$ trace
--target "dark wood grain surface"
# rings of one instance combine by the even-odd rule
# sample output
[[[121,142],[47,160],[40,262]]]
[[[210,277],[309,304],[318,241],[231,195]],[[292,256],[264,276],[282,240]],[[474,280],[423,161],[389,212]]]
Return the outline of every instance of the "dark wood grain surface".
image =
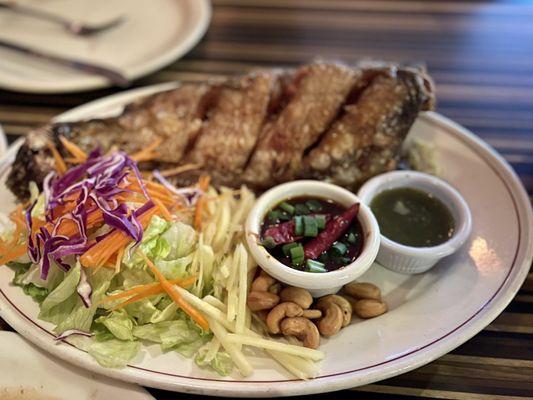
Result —
[[[212,24],[202,42],[183,59],[154,74],[135,82],[136,86],[176,80],[199,80],[245,72],[261,66],[295,65],[317,58],[334,58],[349,62],[367,58],[408,62],[425,62],[437,85],[438,111],[471,129],[499,151],[518,173],[531,197],[533,193],[533,3],[526,1],[513,2],[507,1],[380,1],[316,0],[296,1],[268,0],[216,0]],[[429,398],[492,399],[533,398],[533,274],[530,273],[516,298],[492,324],[465,344],[447,355],[415,371],[374,384],[354,389],[350,394],[355,398]],[[117,88],[85,93],[61,95],[33,95],[0,91],[0,122],[11,141],[67,109],[118,91]],[[179,399],[193,397],[153,390],[156,399]],[[323,399],[339,397],[335,394],[314,396]],[[0,319],[0,329],[7,328]]]

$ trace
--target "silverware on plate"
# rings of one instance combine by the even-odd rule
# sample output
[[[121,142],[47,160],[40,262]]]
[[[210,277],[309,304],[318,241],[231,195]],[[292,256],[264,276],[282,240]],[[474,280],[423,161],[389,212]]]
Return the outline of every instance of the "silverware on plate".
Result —
[[[80,36],[87,36],[96,34],[113,28],[121,24],[126,20],[125,16],[119,16],[109,21],[98,24],[89,24],[69,19],[60,15],[47,11],[23,5],[13,2],[4,2],[0,2],[0,9],[5,9],[20,14],[53,22],[60,25],[70,33]]]
[[[100,65],[52,54],[45,51],[35,49],[3,39],[0,39],[0,47],[8,49],[19,53],[38,58],[89,74],[102,76],[106,78],[114,84],[121,87],[125,87],[129,86],[129,80],[120,72],[114,69]]]

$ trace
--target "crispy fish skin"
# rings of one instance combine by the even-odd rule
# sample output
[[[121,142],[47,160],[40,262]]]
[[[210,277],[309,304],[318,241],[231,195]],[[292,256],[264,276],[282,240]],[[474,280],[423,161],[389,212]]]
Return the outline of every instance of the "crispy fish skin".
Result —
[[[271,94],[277,77],[271,73],[261,72],[245,77],[234,84],[222,85],[216,103],[210,112],[200,135],[186,158],[187,162],[203,165],[205,169],[216,172],[219,177],[218,181],[233,180],[236,174],[241,174],[257,141],[266,116]]]
[[[47,146],[47,141],[52,141],[64,156],[69,156],[59,143],[59,136],[63,136],[74,142],[83,150],[88,153],[98,147],[104,152],[117,148],[131,154],[146,148],[157,140],[162,139],[163,143],[156,149],[157,153],[156,162],[179,162],[190,142],[194,141],[202,126],[204,114],[215,96],[217,87],[206,84],[183,84],[176,88],[145,97],[126,106],[123,112],[117,117],[67,123],[56,123],[29,133],[24,143],[18,153],[6,184],[19,199],[29,198],[28,183],[33,180],[40,186],[45,176],[54,169],[54,160]]]
[[[72,139],[86,151],[90,151],[99,145],[105,152],[113,147],[119,148],[129,153],[134,153],[148,147],[157,140],[162,140],[162,144],[156,149],[157,154],[156,161],[165,162],[176,162],[180,161],[189,143],[195,140],[202,126],[203,110],[205,99],[211,89],[210,85],[202,84],[184,84],[174,89],[149,96],[127,106],[122,114],[115,118],[100,120],[93,120],[85,123],[73,124],[66,124],[59,132]],[[69,133],[66,128],[71,128]]]
[[[298,170],[304,151],[317,140],[335,117],[356,80],[362,72],[337,64],[316,63],[300,68],[296,73],[296,91],[292,98],[273,121],[267,123],[263,129],[258,144],[244,173],[244,181],[256,188],[266,188],[276,183],[292,179]]]
[[[354,189],[370,177],[396,168],[400,148],[403,141],[420,110],[428,106],[432,100],[425,88],[425,83],[422,77],[413,71],[388,69],[388,71],[378,74],[362,92],[356,103],[345,107],[345,112],[331,127],[317,146],[304,159],[301,177],[319,179],[323,179],[342,186]]]
[[[232,79],[222,83],[185,83],[172,90],[145,97],[127,106],[122,114],[116,117],[68,123],[53,124],[29,133],[16,158],[7,181],[8,187],[21,199],[29,198],[28,183],[34,180],[39,186],[47,174],[54,169],[54,160],[47,143],[52,141],[65,158],[69,155],[58,140],[61,134],[88,152],[99,146],[104,151],[119,149],[131,154],[148,147],[157,139],[164,139],[151,162],[140,164],[141,169],[170,169],[194,161],[203,163],[203,168],[170,179],[179,184],[193,184],[201,173],[211,174],[215,186],[225,185],[235,187],[245,184],[259,192],[281,182],[297,178],[324,179],[352,189],[371,176],[395,167],[401,143],[419,111],[432,108],[434,90],[424,70],[380,64],[351,68],[335,63],[320,62],[301,67],[296,70],[272,70]]]

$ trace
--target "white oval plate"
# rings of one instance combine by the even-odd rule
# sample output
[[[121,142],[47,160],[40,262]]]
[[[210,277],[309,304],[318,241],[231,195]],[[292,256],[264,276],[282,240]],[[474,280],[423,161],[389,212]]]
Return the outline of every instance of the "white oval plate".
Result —
[[[54,343],[51,325],[37,319],[38,307],[16,287],[11,286],[12,272],[7,268],[0,268],[0,315],[20,333],[43,349],[65,360],[89,370],[122,380],[170,390],[222,396],[282,396],[332,391],[370,383],[403,373],[427,363],[456,348],[488,325],[513,298],[525,278],[533,257],[532,214],[529,200],[518,178],[505,161],[485,143],[464,128],[435,113],[424,113],[415,123],[405,145],[416,137],[432,142],[437,150],[436,162],[442,171],[440,175],[460,191],[471,207],[474,224],[471,238],[458,253],[445,259],[429,272],[419,275],[400,275],[376,265],[363,276],[363,280],[372,282],[381,287],[390,310],[387,314],[368,321],[357,320],[332,339],[323,341],[322,349],[327,353],[318,378],[307,381],[295,380],[274,362],[265,357],[257,356],[251,358],[256,372],[246,380],[236,375],[224,378],[196,367],[193,362],[175,353],[161,354],[157,346],[146,346],[129,367],[119,370],[103,369],[90,356],[68,344]],[[147,93],[172,87],[160,85],[114,95],[83,106],[61,115],[57,120],[76,120],[98,116],[107,116],[120,110],[123,104]],[[13,196],[0,181],[0,212],[13,208]]]
[[[118,69],[131,80],[144,76],[169,64],[189,51],[201,38],[207,29],[211,16],[210,0],[49,0],[45,1],[21,0],[24,4],[50,11],[73,19],[91,23],[107,21],[122,14],[126,17],[125,22],[114,28],[91,37],[78,37],[66,32],[56,24],[0,10],[0,38],[62,56],[93,62]],[[65,68],[5,49],[0,49],[0,87],[16,91],[39,93],[61,93],[96,89],[111,86],[106,79]]]
[[[120,382],[101,376],[93,374],[81,368],[75,368],[65,362],[60,361],[31,344],[15,333],[2,331],[0,335],[0,370],[4,373],[0,374],[0,398],[6,400],[29,400],[34,399],[51,400],[102,400],[117,399],[140,400],[155,400],[145,389],[136,385]]]

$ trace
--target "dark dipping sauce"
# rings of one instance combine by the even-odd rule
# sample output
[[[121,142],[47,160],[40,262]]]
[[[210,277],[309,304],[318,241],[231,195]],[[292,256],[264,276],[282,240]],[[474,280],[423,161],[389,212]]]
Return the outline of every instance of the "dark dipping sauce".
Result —
[[[450,211],[441,201],[431,194],[417,189],[407,188],[398,188],[384,191],[378,194],[372,201],[370,206],[378,222],[382,235],[395,242],[412,247],[430,247],[440,245],[451,238],[455,229],[455,222]]]
[[[261,226],[261,242],[271,255],[284,264],[294,269],[309,272],[327,272],[339,269],[353,262],[361,253],[364,243],[364,237],[361,225],[357,217],[358,205],[347,208],[333,201],[315,197],[297,197],[283,201],[266,214]],[[321,246],[315,246],[318,241],[324,242],[325,238],[334,236],[328,234],[333,231],[342,232],[339,237],[328,245],[326,250],[308,257]],[[349,213],[353,217],[350,223],[344,221]]]

